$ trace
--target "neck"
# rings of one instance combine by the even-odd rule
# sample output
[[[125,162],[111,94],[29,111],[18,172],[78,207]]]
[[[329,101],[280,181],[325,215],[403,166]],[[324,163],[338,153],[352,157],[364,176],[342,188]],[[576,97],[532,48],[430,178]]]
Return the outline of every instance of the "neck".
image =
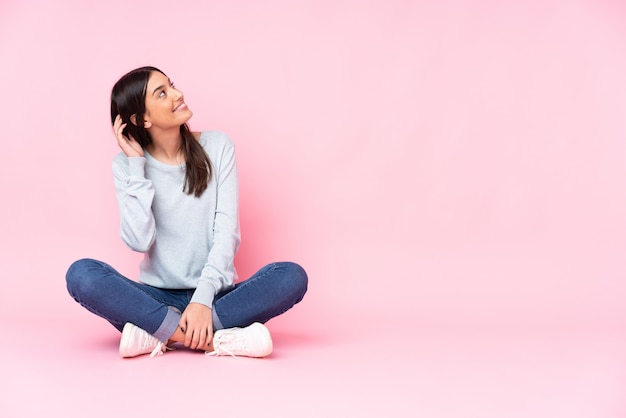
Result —
[[[179,129],[166,131],[150,131],[152,142],[147,148],[148,152],[156,159],[164,163],[176,165],[183,163],[184,159],[182,148],[182,137]]]

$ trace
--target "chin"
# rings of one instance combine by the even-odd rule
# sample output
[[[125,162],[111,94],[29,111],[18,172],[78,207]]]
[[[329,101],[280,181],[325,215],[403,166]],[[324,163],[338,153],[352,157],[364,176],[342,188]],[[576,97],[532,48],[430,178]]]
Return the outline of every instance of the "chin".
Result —
[[[184,115],[181,115],[182,119],[183,117],[183,122],[181,123],[186,123],[190,120],[193,115],[193,113],[191,110],[187,110]]]

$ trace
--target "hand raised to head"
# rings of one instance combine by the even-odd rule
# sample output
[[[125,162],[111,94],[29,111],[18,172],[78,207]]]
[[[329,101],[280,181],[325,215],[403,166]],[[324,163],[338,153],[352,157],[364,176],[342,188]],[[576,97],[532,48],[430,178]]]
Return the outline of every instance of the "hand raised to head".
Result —
[[[143,157],[144,153],[143,149],[139,143],[135,139],[132,135],[126,136],[123,132],[127,124],[122,122],[121,116],[118,115],[115,120],[113,126],[113,130],[117,140],[118,145],[126,155],[128,157]]]

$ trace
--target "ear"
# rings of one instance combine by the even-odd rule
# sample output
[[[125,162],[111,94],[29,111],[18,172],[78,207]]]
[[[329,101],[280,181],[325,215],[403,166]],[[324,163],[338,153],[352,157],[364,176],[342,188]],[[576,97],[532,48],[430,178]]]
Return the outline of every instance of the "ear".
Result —
[[[136,114],[134,114],[130,116],[130,121],[135,125],[137,125],[137,121]],[[151,127],[152,126],[151,122],[147,121],[144,121],[144,128],[147,129]]]

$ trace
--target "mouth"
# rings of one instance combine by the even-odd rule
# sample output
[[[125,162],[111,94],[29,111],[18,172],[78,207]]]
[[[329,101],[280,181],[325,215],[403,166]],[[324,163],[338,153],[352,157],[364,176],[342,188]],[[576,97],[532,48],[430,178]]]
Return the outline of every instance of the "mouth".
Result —
[[[186,106],[185,102],[183,102],[181,103],[173,109],[173,112],[180,111],[178,110],[183,110],[187,109],[187,104]]]

